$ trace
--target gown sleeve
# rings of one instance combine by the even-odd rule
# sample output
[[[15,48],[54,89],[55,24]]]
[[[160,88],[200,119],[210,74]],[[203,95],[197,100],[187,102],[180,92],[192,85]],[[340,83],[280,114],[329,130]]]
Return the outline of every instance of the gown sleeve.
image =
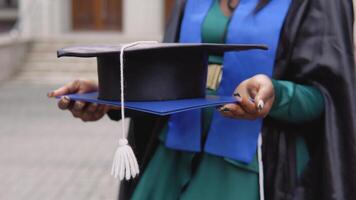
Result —
[[[269,116],[275,119],[295,123],[301,123],[313,120],[321,116],[324,110],[324,100],[322,95],[320,91],[314,87],[298,84],[288,81],[272,80],[273,85],[275,90],[275,101],[271,110]]]
[[[354,170],[356,163],[356,106],[355,102],[356,96],[356,79],[355,75],[353,26],[354,18],[352,0],[293,0],[281,34],[280,45],[278,49],[277,59],[274,71],[274,78],[280,80],[286,80],[303,85],[310,85],[318,89],[321,93],[325,102],[324,113],[320,118],[312,122],[295,125],[289,123],[283,124],[277,120],[264,123],[264,143],[263,151],[266,159],[264,161],[267,198],[275,200],[290,199],[297,200],[318,200],[353,199],[356,195],[356,174]],[[310,155],[310,160],[307,167],[304,171],[301,180],[297,179],[293,169],[293,163],[288,160],[294,153],[293,147],[296,134],[303,134],[306,139]],[[286,198],[289,194],[292,198]]]

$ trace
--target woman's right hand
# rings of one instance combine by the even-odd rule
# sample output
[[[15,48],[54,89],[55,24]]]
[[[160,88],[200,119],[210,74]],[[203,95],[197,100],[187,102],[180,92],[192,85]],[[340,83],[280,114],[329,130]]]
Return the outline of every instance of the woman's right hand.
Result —
[[[75,118],[78,118],[85,122],[92,121],[96,121],[102,118],[112,107],[105,105],[100,105],[93,103],[87,103],[80,101],[75,101],[71,100],[68,96],[64,96],[70,94],[81,93],[94,92],[98,90],[98,86],[95,81],[87,80],[76,80],[56,90],[49,92],[47,96],[51,98],[55,97],[62,96],[58,103],[58,107],[62,110],[69,110]]]

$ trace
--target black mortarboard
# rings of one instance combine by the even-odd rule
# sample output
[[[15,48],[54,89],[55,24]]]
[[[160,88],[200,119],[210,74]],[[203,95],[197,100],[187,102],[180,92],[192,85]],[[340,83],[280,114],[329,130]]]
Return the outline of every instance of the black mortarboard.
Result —
[[[232,97],[227,97],[205,96],[205,91],[207,75],[207,60],[209,54],[222,53],[226,51],[237,51],[253,49],[266,49],[266,47],[257,45],[234,45],[210,44],[146,43],[138,42],[121,46],[80,46],[64,48],[58,51],[58,56],[91,57],[97,57],[98,63],[99,93],[95,93],[70,95],[71,100],[79,100],[101,104],[106,104],[120,106],[124,103],[124,107],[150,113],[163,115],[186,111],[191,109],[195,109],[237,101]],[[129,179],[136,176],[139,172],[137,160],[123,133],[125,132],[125,122],[122,123],[121,137],[119,141],[119,145],[115,153],[112,169],[112,174],[116,177]],[[121,119],[125,120],[125,114],[124,109],[121,109]]]
[[[175,111],[182,111],[192,108],[197,108],[227,103],[228,102],[237,101],[232,98],[228,100],[224,99],[210,98],[211,101],[205,98],[205,92],[207,73],[207,58],[209,54],[220,54],[227,51],[240,51],[254,49],[268,49],[262,45],[239,45],[217,44],[157,43],[144,43],[125,48],[124,61],[124,80],[125,102],[134,102],[135,106],[130,107],[130,103],[124,103],[129,108],[156,114],[170,114]],[[77,57],[97,57],[98,63],[98,70],[99,90],[98,94],[82,95],[74,95],[70,97],[73,99],[79,99],[85,101],[115,105],[120,102],[120,53],[122,46],[104,45],[95,45],[93,46],[74,46],[65,48],[58,50],[58,57],[68,56]],[[161,108],[157,101],[167,101],[171,99],[173,104],[171,110],[168,102],[164,104],[168,107]],[[189,105],[189,99],[196,99],[194,104]],[[153,110],[150,110],[150,103],[155,104]],[[197,99],[204,100],[198,103]]]

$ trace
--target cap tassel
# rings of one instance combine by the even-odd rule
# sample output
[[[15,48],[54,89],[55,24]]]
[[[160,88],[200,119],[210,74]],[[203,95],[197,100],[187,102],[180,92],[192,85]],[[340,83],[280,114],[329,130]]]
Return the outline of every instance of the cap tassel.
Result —
[[[125,139],[120,139],[119,142],[119,146],[116,151],[114,157],[111,173],[115,178],[120,178],[120,180],[127,179],[125,180],[130,180],[131,178],[135,178],[139,173],[139,169],[136,157],[135,156],[131,147],[131,146],[128,145],[128,141]]]
[[[125,126],[125,121],[124,98],[124,75],[123,71],[124,65],[124,53],[125,49],[139,44],[159,43],[156,41],[140,41],[124,45],[121,47],[120,56],[120,76],[121,80],[120,84],[121,92],[121,118],[122,124],[121,137],[119,141],[119,145],[115,153],[113,162],[112,167],[111,174],[116,178],[120,177],[120,181],[124,179],[129,180],[136,177],[139,173],[139,168],[137,160],[133,151],[127,140],[124,135],[126,129]]]

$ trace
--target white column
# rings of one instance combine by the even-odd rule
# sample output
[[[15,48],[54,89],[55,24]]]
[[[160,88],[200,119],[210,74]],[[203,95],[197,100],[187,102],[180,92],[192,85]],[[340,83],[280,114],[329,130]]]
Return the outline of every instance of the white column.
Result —
[[[61,10],[59,14],[58,12],[58,16],[60,16],[59,24],[61,25],[60,30],[60,32],[68,33],[68,32],[72,31],[72,0],[56,0],[59,2],[59,6],[61,6]]]
[[[20,30],[23,36],[27,37],[38,38],[54,37],[61,34],[66,33],[71,31],[71,19],[72,15],[71,8],[71,0],[19,0],[19,4]],[[159,40],[162,38],[164,23],[164,8],[163,0],[151,0],[147,1],[137,0],[123,0],[123,29],[122,36],[129,39],[136,40]]]
[[[53,37],[57,35],[61,34],[69,30],[71,25],[70,26],[71,9],[70,4],[71,0],[19,0],[19,18],[20,20],[19,27],[22,35],[27,38],[44,38]]]
[[[19,26],[21,33],[24,37],[32,37],[32,36],[36,29],[37,32],[42,32],[41,28],[42,26],[43,13],[42,12],[43,8],[41,7],[43,6],[40,0],[19,0]]]
[[[54,4],[55,0],[41,0],[42,8],[41,29],[42,34],[38,35],[41,37],[48,37],[51,35],[52,29],[51,24],[54,22],[52,21],[53,15],[53,10],[51,9],[53,4]]]
[[[163,23],[164,17],[163,18],[164,11],[163,0],[151,0],[147,1],[137,0],[123,0],[123,35],[127,37],[139,40],[141,39],[144,40],[154,39],[153,40],[161,39],[163,31],[164,21]]]
[[[71,23],[71,0],[44,0],[48,2],[47,3],[46,7],[48,7],[48,12],[46,13],[47,19],[46,26],[48,30],[46,32],[46,36],[49,37],[54,37],[67,32],[70,31]]]

